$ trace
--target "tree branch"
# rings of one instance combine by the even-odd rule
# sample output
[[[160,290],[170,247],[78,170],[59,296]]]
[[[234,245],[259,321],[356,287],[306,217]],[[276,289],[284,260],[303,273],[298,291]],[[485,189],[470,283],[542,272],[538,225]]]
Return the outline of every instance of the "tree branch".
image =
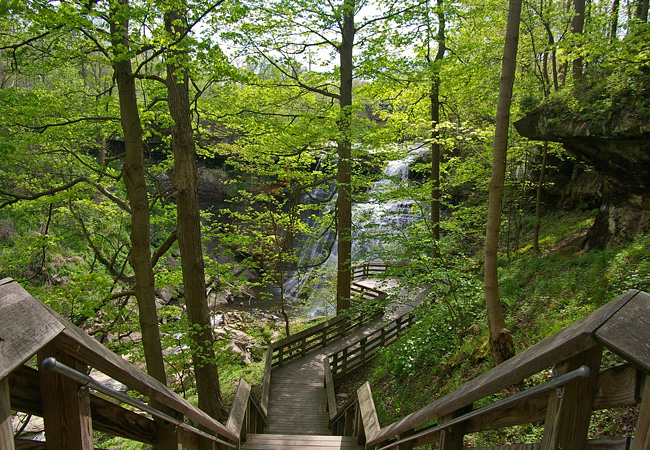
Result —
[[[173,231],[170,235],[163,243],[162,245],[153,252],[151,260],[151,264],[152,268],[155,267],[158,261],[171,247],[175,243],[177,239],[177,231]]]
[[[44,191],[35,194],[29,195],[18,194],[18,193],[8,191],[0,190],[0,195],[11,198],[0,205],[0,209],[23,200],[30,201],[46,196],[49,196],[66,190],[82,182],[89,182],[88,177],[79,177],[63,185]]]

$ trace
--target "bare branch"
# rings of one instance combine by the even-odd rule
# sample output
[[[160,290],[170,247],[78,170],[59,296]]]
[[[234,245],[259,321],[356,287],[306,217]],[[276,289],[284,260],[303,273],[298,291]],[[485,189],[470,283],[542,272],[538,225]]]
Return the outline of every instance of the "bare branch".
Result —
[[[20,201],[31,201],[45,196],[49,196],[66,190],[80,183],[89,181],[88,177],[79,177],[61,186],[55,187],[51,189],[30,195],[24,195],[8,191],[0,190],[0,195],[11,198],[0,205],[0,209]]]

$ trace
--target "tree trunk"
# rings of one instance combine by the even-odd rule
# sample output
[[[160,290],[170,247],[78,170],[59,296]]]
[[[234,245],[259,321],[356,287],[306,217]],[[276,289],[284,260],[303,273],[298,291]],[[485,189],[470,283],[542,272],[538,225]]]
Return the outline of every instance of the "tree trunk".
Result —
[[[485,248],[485,290],[490,346],[494,365],[497,365],[514,355],[514,344],[510,332],[506,329],[505,320],[499,296],[497,259],[506,163],[509,122],[509,112],[515,75],[521,8],[522,0],[510,0],[503,60],[496,120],[492,173],[489,191],[488,215]]]
[[[342,35],[342,41],[339,48],[340,64],[340,115],[338,124],[339,136],[337,140],[338,153],[337,176],[338,195],[337,200],[338,234],[337,292],[337,314],[350,307],[351,285],[351,256],[352,238],[351,234],[352,220],[351,153],[352,148],[351,131],[352,111],[353,50],[355,34],[354,16],[355,12],[355,0],[344,0],[344,13]]]
[[[617,36],[618,22],[619,9],[620,5],[620,0],[613,0],[612,7],[611,27],[610,34],[610,42],[614,42]]]
[[[583,32],[585,15],[585,0],[574,0],[574,15],[572,19],[571,28],[572,33],[577,34],[582,34]],[[579,80],[582,76],[583,68],[583,57],[578,57],[573,60],[573,76],[575,80]]]
[[[543,182],[545,173],[547,158],[548,145],[548,141],[545,141],[543,145],[543,153],[541,166],[540,175],[537,188],[536,203],[536,221],[534,230],[533,247],[533,252],[540,254],[539,239],[540,224],[541,218],[541,198],[543,190]]]
[[[166,377],[162,352],[155,301],[155,287],[153,269],[151,265],[150,230],[149,206],[144,167],[142,132],[134,77],[132,71],[131,60],[125,57],[126,50],[117,50],[121,46],[128,50],[128,19],[116,20],[110,23],[114,56],[113,67],[118,89],[121,122],[125,145],[125,158],[123,168],[123,176],[131,210],[131,247],[129,262],[134,271],[135,281],[135,291],[139,312],[139,320],[142,333],[143,347],[148,374],[166,385]],[[112,9],[112,19],[121,15],[119,9],[128,4],[128,0],[121,0],[121,4]]]
[[[636,18],[640,20],[640,21],[644,23],[648,22],[648,0],[639,0],[639,2],[637,6],[636,14]]]
[[[180,252],[185,301],[194,341],[192,356],[198,394],[199,408],[219,420],[226,418],[221,394],[218,371],[215,364],[214,341],[210,320],[206,294],[204,262],[202,251],[197,181],[196,153],[191,118],[189,95],[188,68],[183,65],[186,54],[182,49],[173,49],[168,53],[167,72],[167,87],[169,108],[174,124],[172,128],[172,147],[174,155],[174,169],[173,182],[177,207],[177,233]],[[186,23],[185,17],[174,11],[165,14],[165,24],[167,32],[175,39],[185,31]]]
[[[430,92],[430,101],[432,130],[431,135],[432,140],[431,145],[431,200],[432,246],[432,258],[436,259],[440,257],[439,241],[440,239],[440,155],[439,132],[438,128],[440,121],[440,101],[439,97],[440,83],[440,70],[439,63],[443,60],[445,51],[445,18],[443,9],[443,0],[437,0],[438,33],[436,39],[438,47],[433,64],[427,54],[428,61],[432,69],[432,82]]]

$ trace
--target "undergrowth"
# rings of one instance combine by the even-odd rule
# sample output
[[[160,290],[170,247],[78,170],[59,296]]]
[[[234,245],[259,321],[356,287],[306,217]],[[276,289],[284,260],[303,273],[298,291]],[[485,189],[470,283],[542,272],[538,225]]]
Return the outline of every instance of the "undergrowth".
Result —
[[[433,276],[438,277],[448,275],[448,281],[430,280],[427,284],[432,287],[427,302],[418,313],[416,323],[393,345],[382,350],[379,357],[361,374],[341,389],[350,393],[368,379],[372,387],[380,424],[385,426],[451,392],[467,381],[491,368],[481,275],[470,258],[458,258],[450,265],[439,267]],[[638,237],[627,245],[569,255],[560,252],[537,255],[526,249],[509,260],[505,257],[500,260],[500,292],[508,323],[519,353],[602,306],[630,289],[650,290],[650,233]],[[466,443],[473,446],[540,442],[542,429],[538,423],[466,437]],[[594,413],[591,429],[591,437],[612,437],[631,432],[634,408]],[[543,239],[548,249],[590,224],[590,217],[560,214],[549,218]],[[539,374],[523,383],[531,386],[546,380],[547,374]],[[477,403],[475,407],[499,399],[501,393]],[[453,317],[459,311],[468,311],[461,322]],[[617,358],[606,355],[606,361]],[[440,297],[447,294],[447,301]]]

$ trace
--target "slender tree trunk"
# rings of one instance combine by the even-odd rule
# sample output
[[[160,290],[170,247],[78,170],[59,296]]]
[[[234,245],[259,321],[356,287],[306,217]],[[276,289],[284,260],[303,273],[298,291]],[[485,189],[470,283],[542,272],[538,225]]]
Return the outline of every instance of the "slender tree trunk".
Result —
[[[573,34],[582,34],[583,32],[585,16],[585,0],[574,0],[574,14],[571,25],[571,30]],[[583,70],[583,58],[580,56],[573,60],[573,76],[575,80],[579,80],[582,76]]]
[[[440,100],[439,96],[440,86],[440,69],[439,64],[443,60],[445,52],[445,17],[443,9],[443,0],[437,0],[438,33],[436,39],[438,47],[433,63],[427,54],[428,61],[432,69],[432,82],[430,92],[430,104],[432,129],[431,136],[432,140],[431,145],[431,208],[432,238],[433,242],[432,249],[432,258],[436,259],[440,257],[439,241],[440,237],[440,154],[439,132],[438,127],[440,121]]]
[[[648,19],[649,0],[638,0],[635,17],[636,18],[643,23],[647,23]]]
[[[114,51],[113,69],[118,88],[121,121],[125,145],[125,156],[123,168],[123,177],[131,210],[131,247],[129,262],[134,271],[136,285],[135,290],[139,313],[139,320],[142,333],[143,347],[148,374],[166,385],[166,380],[155,301],[155,289],[154,276],[151,262],[149,205],[144,168],[142,132],[134,78],[130,59],[125,57],[126,50],[117,50],[121,47],[128,50],[128,19],[118,20],[110,22],[112,43]],[[120,8],[128,4],[128,0],[122,0],[116,3],[112,11],[112,17],[125,16],[119,13]]]
[[[189,94],[188,69],[184,65],[186,54],[182,49],[173,49],[168,53],[167,72],[167,87],[169,108],[174,124],[172,128],[172,147],[174,155],[174,167],[173,184],[175,189],[177,206],[177,234],[181,260],[185,302],[194,340],[194,347],[192,353],[200,409],[220,420],[226,417],[221,394],[218,371],[215,364],[214,341],[210,320],[206,293],[204,263],[202,250],[197,180],[196,153],[191,118]],[[185,16],[173,11],[165,14],[166,31],[175,39],[185,31],[186,23]]]
[[[340,62],[340,114],[338,126],[339,134],[337,141],[338,153],[337,176],[338,195],[337,199],[338,231],[337,296],[337,314],[350,307],[351,285],[351,256],[352,238],[351,233],[352,223],[351,152],[352,148],[351,135],[351,127],[352,115],[351,111],[352,99],[353,59],[353,49],[356,30],[354,24],[355,0],[344,0],[344,13],[342,35],[342,41],[339,48]]]
[[[615,41],[617,36],[618,22],[619,9],[620,5],[620,0],[613,0],[612,7],[611,27],[610,34],[610,42]]]
[[[546,165],[547,161],[548,141],[545,141],[543,145],[543,153],[540,174],[537,188],[536,203],[536,221],[534,230],[533,247],[533,252],[540,254],[539,239],[539,234],[541,223],[541,200],[543,189],[543,182],[545,174]]]
[[[514,344],[511,334],[506,328],[504,315],[499,296],[497,257],[498,247],[507,152],[510,106],[515,75],[521,8],[522,0],[510,0],[503,60],[496,120],[492,173],[489,191],[488,215],[485,248],[485,290],[490,346],[494,365],[498,365],[514,355]]]
[[[554,35],[550,23],[543,23],[547,34],[547,40],[549,48],[551,48],[551,68],[552,72],[553,88],[556,92],[559,88],[558,74],[557,59],[557,52],[555,48]]]

